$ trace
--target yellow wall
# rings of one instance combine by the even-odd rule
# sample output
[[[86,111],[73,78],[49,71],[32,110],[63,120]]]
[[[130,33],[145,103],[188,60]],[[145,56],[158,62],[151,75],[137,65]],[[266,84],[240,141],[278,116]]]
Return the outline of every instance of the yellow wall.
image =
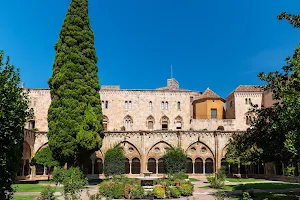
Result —
[[[199,119],[211,119],[211,109],[216,109],[217,111],[217,119],[224,119],[225,117],[225,104],[223,101],[219,100],[206,100],[204,101],[199,101],[194,103],[194,118]]]

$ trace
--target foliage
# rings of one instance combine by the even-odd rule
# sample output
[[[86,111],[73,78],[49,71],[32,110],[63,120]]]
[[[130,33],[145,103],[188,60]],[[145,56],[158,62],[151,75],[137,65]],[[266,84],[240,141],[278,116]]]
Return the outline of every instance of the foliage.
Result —
[[[99,194],[105,197],[111,198],[120,199],[124,196],[124,191],[125,185],[122,183],[115,182],[109,181],[103,181],[99,186]]]
[[[76,168],[72,167],[71,167],[64,172],[63,177],[64,192],[63,192],[66,199],[70,199],[72,200],[79,199],[80,197],[80,193],[84,188],[87,184],[87,179],[80,169],[77,166]]]
[[[59,39],[55,46],[56,53],[53,68],[53,73],[48,82],[50,89],[52,99],[48,114],[49,130],[48,136],[49,140],[49,146],[53,153],[53,157],[63,165],[67,162],[69,166],[78,166],[83,159],[101,146],[103,136],[103,126],[102,111],[99,91],[100,87],[98,76],[97,59],[96,52],[94,46],[94,35],[92,31],[88,14],[88,0],[72,0],[67,13],[61,30]]]
[[[163,199],[165,195],[165,191],[163,187],[159,186],[155,186],[153,189],[153,193],[156,198],[159,199]]]
[[[120,175],[125,173],[125,167],[124,162],[125,158],[124,154],[123,149],[121,146],[117,146],[113,148],[108,150],[105,154],[104,163],[104,172],[105,176]]]
[[[64,174],[65,170],[61,167],[58,167],[53,171],[52,176],[53,180],[56,184],[61,183],[62,183],[64,178]]]
[[[185,172],[181,171],[179,172],[177,172],[173,174],[170,174],[168,177],[169,179],[178,180],[188,179],[188,176]]]
[[[223,188],[223,187],[225,183],[226,176],[224,171],[223,170],[219,170],[215,175],[211,175],[207,177],[208,182],[209,182],[211,187],[216,189],[220,189]]]
[[[284,175],[290,177],[294,176],[295,167],[287,166],[289,167],[284,168]]]
[[[53,188],[49,186],[46,186],[42,191],[40,194],[40,198],[39,196],[38,200],[53,200],[55,199],[54,195],[54,191],[55,192]]]
[[[23,148],[24,134],[24,128],[26,120],[31,117],[32,111],[28,109],[28,95],[26,91],[19,87],[20,79],[19,70],[10,64],[10,58],[8,57],[4,61],[4,52],[0,50],[0,123],[0,153],[0,199],[10,199],[12,192],[12,188],[11,186],[19,170],[19,163],[22,155],[21,154]]]
[[[131,190],[131,197],[135,199],[141,199],[145,196],[145,192],[143,187],[139,185],[134,185]]]
[[[101,200],[102,198],[100,194],[93,194],[95,195],[90,195],[89,198],[89,200]]]
[[[53,158],[52,153],[49,147],[50,146],[47,146],[36,153],[34,157],[32,158],[31,163],[32,164],[38,164],[46,166],[50,169],[50,167],[54,167],[59,165],[59,163]]]
[[[186,182],[188,183],[185,183],[181,184],[179,188],[180,188],[180,191],[183,196],[191,196],[193,193],[194,189],[194,185],[190,183]]]
[[[224,191],[220,191],[220,190],[215,193],[216,200],[223,200],[227,199],[226,193]]]
[[[274,100],[279,101],[271,107],[265,108],[267,107],[258,108],[258,105],[253,105],[253,109],[251,110],[257,117],[251,125],[251,128],[243,135],[236,136],[230,145],[230,150],[226,159],[244,159],[244,162],[256,163],[261,162],[283,162],[285,166],[291,165],[291,164],[299,159],[300,147],[300,62],[300,48],[299,44],[296,48],[292,57],[287,57],[286,62],[281,71],[277,71],[266,74],[261,72],[258,76],[261,80],[267,82],[263,89],[273,93]],[[292,15],[285,12],[277,16],[279,20],[286,19],[296,28],[300,28],[300,19],[299,15]]]
[[[125,184],[124,189],[124,195],[125,199],[130,199],[130,195],[131,189],[132,188],[130,184]]]
[[[179,198],[181,194],[180,189],[177,187],[172,187],[170,188],[171,196],[171,197],[175,198]]]
[[[163,157],[167,173],[171,174],[179,172],[186,172],[187,162],[187,157],[184,152],[181,148],[169,148],[166,153]]]
[[[241,200],[253,200],[249,193],[247,192],[243,192],[243,198],[242,196]]]

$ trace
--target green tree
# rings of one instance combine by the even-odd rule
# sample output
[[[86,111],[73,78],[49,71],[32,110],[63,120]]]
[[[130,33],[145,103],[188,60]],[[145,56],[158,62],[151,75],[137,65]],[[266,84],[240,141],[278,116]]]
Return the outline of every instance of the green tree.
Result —
[[[186,172],[187,166],[187,157],[184,152],[181,148],[169,148],[166,153],[163,157],[164,162],[166,170],[167,173],[172,174],[179,172]]]
[[[245,134],[235,137],[235,140],[230,144],[231,148],[228,154],[228,159],[241,158],[248,162],[270,162],[268,161],[283,162],[287,166],[291,165],[294,162],[299,161],[300,145],[300,63],[300,46],[298,45],[292,57],[287,57],[286,62],[281,71],[277,71],[266,74],[262,72],[258,76],[261,80],[267,82],[263,90],[271,91],[273,92],[274,98],[278,100],[278,103],[274,104],[273,107],[269,108],[253,106],[253,112],[256,114],[257,118],[252,124],[250,129]],[[300,27],[300,15],[293,15],[285,12],[277,16],[279,20],[286,19],[296,28]]]
[[[88,14],[88,0],[72,0],[64,21],[64,23],[60,32],[60,37],[55,46],[56,53],[53,68],[53,73],[48,82],[50,87],[52,101],[48,112],[49,132],[49,145],[55,159],[62,165],[67,162],[70,165],[79,166],[84,158],[101,146],[103,136],[103,128],[102,111],[100,97],[100,86],[97,73],[98,69],[96,65],[97,61],[96,52],[94,46],[94,35],[92,31]]]
[[[36,153],[34,157],[32,158],[31,163],[34,164],[38,164],[42,165],[47,166],[48,170],[48,180],[50,175],[49,172],[52,167],[55,167],[59,165],[59,163],[53,158],[52,153],[49,147],[50,146],[47,146]]]
[[[120,175],[125,173],[125,167],[124,162],[125,158],[123,148],[119,145],[109,150],[105,153],[104,164],[104,172],[105,176]]]
[[[0,189],[0,199],[10,199],[12,190],[11,186],[16,176],[19,169],[19,163],[22,155],[21,155],[24,138],[24,128],[26,120],[30,115],[28,107],[28,103],[27,92],[23,91],[23,89],[19,87],[20,79],[19,70],[10,64],[9,56],[5,61],[4,58],[4,52],[0,50],[0,145]],[[4,60],[5,64],[3,64]]]

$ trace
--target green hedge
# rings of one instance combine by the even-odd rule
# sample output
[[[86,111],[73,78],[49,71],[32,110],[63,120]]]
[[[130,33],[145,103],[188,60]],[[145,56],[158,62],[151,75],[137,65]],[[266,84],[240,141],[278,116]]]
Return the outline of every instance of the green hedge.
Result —
[[[124,193],[125,185],[122,183],[115,182],[109,181],[103,181],[99,186],[99,194],[105,197],[111,198],[122,199],[124,197]]]
[[[120,175],[125,173],[125,166],[124,162],[125,158],[124,154],[123,149],[121,146],[117,146],[113,148],[108,150],[105,155],[104,162],[104,172],[105,176]]]
[[[187,157],[184,152],[181,148],[170,148],[172,149],[168,149],[166,153],[163,157],[167,173],[172,174],[179,172],[186,172],[187,164]]]

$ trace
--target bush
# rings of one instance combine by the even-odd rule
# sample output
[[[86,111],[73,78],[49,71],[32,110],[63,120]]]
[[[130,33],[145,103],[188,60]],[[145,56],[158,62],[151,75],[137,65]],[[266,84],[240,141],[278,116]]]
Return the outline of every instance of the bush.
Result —
[[[172,149],[168,149],[166,153],[163,157],[167,173],[172,174],[179,172],[186,172],[187,162],[187,157],[184,152],[181,148],[170,148]]]
[[[155,197],[159,199],[163,199],[165,194],[165,192],[164,188],[163,188],[159,186],[155,186],[153,190],[153,193]]]
[[[52,187],[48,186],[47,186],[41,191],[40,196],[39,198],[38,196],[38,200],[53,200],[55,199],[54,194],[54,189]]]
[[[173,174],[171,174],[167,177],[171,180],[181,180],[188,179],[188,176],[185,172],[181,171],[179,172],[177,172]]]
[[[87,179],[80,169],[77,166],[76,168],[72,167],[68,169],[67,169],[63,175],[63,182],[62,182],[64,186],[64,192],[63,192],[66,199],[78,199],[80,195],[80,193],[88,183]]]
[[[175,198],[179,198],[181,194],[181,192],[179,188],[177,187],[172,187],[170,188],[171,196],[171,197]]]
[[[223,170],[219,170],[215,175],[211,175],[207,177],[208,182],[209,182],[211,187],[216,189],[220,189],[223,188],[224,184],[225,184],[225,180],[226,176],[224,171]]]
[[[101,200],[102,199],[100,194],[93,194],[95,195],[91,195],[89,196],[89,200]]]
[[[131,197],[135,199],[140,199],[144,197],[145,196],[144,192],[145,194],[144,188],[142,186],[138,185],[134,185],[131,190]]]
[[[120,175],[125,173],[125,167],[124,162],[125,158],[124,154],[123,149],[121,146],[117,146],[113,148],[108,150],[105,154],[104,163],[104,172],[105,176]]]
[[[193,194],[194,186],[193,184],[189,183],[183,183],[185,184],[181,184],[179,188],[180,188],[180,191],[183,196],[191,196]]]
[[[52,175],[53,181],[57,183],[55,184],[61,183],[63,182],[64,174],[65,170],[61,167],[57,167],[53,172]]]
[[[130,199],[131,185],[129,184],[125,184],[124,189],[124,195],[125,199]]]
[[[243,198],[242,196],[241,200],[253,200],[248,192],[243,192]]]
[[[122,183],[115,182],[109,181],[103,181],[99,186],[99,191],[100,195],[104,196],[104,197],[120,199],[123,198],[124,194],[125,185]]]

